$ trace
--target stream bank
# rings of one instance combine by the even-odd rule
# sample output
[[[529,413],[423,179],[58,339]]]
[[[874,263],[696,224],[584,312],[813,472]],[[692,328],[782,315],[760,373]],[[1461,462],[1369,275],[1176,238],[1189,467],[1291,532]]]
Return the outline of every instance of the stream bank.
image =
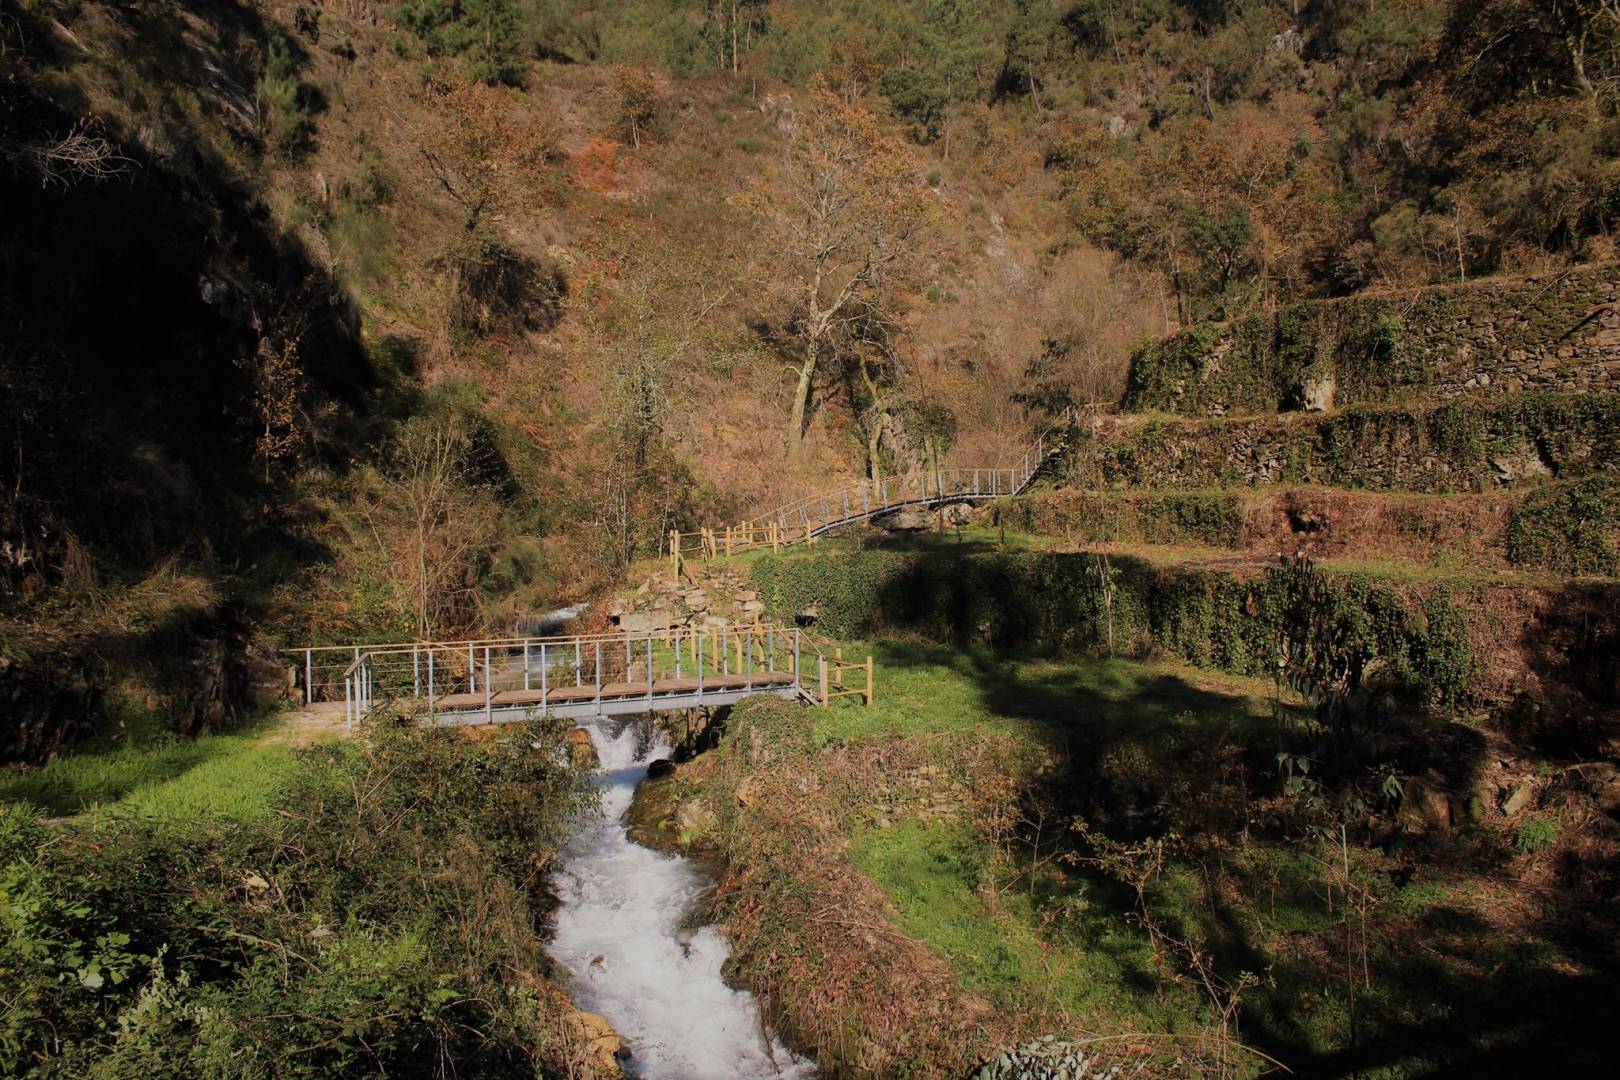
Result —
[[[626,815],[650,764],[671,757],[673,747],[660,729],[647,721],[603,719],[585,725],[600,763],[595,781],[601,794],[602,813],[588,818],[565,846],[555,883],[559,902],[549,954],[573,975],[571,994],[579,1007],[604,1016],[630,1051],[620,1062],[628,1075],[657,1080],[749,1080],[813,1077],[814,1064],[791,1053],[768,1032],[753,994],[727,986],[721,972],[731,954],[728,940],[713,926],[690,927],[687,917],[702,904],[712,885],[700,867],[686,858],[635,844],[627,832]]]

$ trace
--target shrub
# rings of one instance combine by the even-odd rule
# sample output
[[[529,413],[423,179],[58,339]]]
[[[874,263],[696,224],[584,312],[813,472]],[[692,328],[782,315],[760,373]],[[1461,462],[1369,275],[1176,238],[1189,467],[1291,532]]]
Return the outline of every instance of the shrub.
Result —
[[[277,819],[225,829],[101,817],[47,831],[29,811],[0,808],[0,984],[8,988],[0,1015],[0,1072],[18,1074],[291,1076],[423,1073],[423,1062],[453,1062],[463,1075],[528,1076],[566,1073],[574,1055],[565,1023],[537,974],[545,965],[526,884],[543,870],[587,796],[584,776],[566,764],[559,724],[517,726],[482,745],[447,730],[381,729],[368,741],[326,745],[307,751]]]
[[[1564,485],[1552,486],[1531,494],[1513,509],[1506,534],[1509,560],[1517,565],[1536,567],[1574,574],[1613,574],[1620,565],[1615,546],[1620,529],[1620,482],[1608,476],[1596,476]]]
[[[1551,848],[1556,841],[1559,833],[1558,825],[1551,820],[1538,818],[1527,821],[1519,827],[1515,834],[1514,843],[1515,850],[1522,854],[1535,854]]]
[[[1291,575],[1275,571],[1254,580],[1205,569],[1161,568],[1139,558],[1088,553],[907,553],[877,550],[831,558],[802,555],[763,558],[754,563],[753,582],[773,616],[789,619],[814,608],[819,626],[834,635],[859,636],[886,629],[914,632],[957,645],[979,644],[1046,655],[1081,653],[1143,656],[1156,652],[1246,675],[1273,676],[1287,628],[1298,623],[1319,627],[1320,662],[1330,667],[1348,665],[1359,676],[1376,661],[1415,698],[1450,706],[1467,700],[1479,676],[1462,617],[1451,598],[1436,591],[1418,603],[1360,574],[1320,575],[1317,586],[1302,594]]]

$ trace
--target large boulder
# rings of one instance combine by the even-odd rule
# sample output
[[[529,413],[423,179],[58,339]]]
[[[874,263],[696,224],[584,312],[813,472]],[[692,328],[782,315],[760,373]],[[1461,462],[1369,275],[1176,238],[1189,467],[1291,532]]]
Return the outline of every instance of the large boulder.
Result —
[[[875,518],[874,523],[880,528],[890,532],[907,532],[926,531],[934,528],[935,519],[932,514],[922,511],[900,511]]]
[[[1452,822],[1451,801],[1447,794],[1433,783],[1414,778],[1406,783],[1398,816],[1399,824],[1414,832],[1443,834],[1449,832]]]

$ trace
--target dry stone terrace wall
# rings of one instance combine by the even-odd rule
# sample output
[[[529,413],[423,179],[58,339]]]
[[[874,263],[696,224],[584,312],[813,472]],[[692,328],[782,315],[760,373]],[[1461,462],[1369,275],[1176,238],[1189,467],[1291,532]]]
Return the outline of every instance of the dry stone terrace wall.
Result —
[[[1296,303],[1271,314],[1198,327],[1141,347],[1133,357],[1124,406],[1127,411],[1217,416],[1462,397],[1490,398],[1530,391],[1602,392],[1620,390],[1620,265],[1606,264],[1544,278],[1482,282]]]
[[[1286,484],[1436,493],[1477,492],[1620,471],[1620,393],[1600,394],[1522,394],[1500,401],[1457,400],[1432,406],[1358,407],[1332,413],[1201,420],[1115,418],[1098,420],[1072,441],[1065,464],[1067,485],[1084,489],[1201,489]]]

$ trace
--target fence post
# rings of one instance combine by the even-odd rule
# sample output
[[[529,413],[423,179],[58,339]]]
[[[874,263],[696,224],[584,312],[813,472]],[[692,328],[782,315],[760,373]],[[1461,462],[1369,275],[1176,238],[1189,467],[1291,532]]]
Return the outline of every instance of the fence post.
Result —
[[[674,669],[674,676],[678,681],[682,676],[682,653],[681,630],[678,626],[674,631],[673,647],[675,668]]]
[[[492,723],[492,686],[493,680],[491,672],[491,651],[489,646],[484,647],[484,662],[485,718],[486,724]]]
[[[677,577],[679,573],[680,553],[680,534],[678,530],[672,529],[670,535],[670,548],[672,567],[672,571]]]
[[[873,659],[870,655],[866,659],[866,704],[869,708],[873,703],[875,696],[874,668]]]
[[[698,692],[698,699],[700,704],[703,698],[704,686],[703,642],[702,634],[694,634],[695,659],[697,670]]]
[[[575,651],[576,686],[583,686],[582,669],[582,659],[581,644],[576,638]]]
[[[312,649],[305,649],[305,679],[306,705],[313,704],[314,700],[314,686],[312,672]]]
[[[801,631],[795,627],[793,641],[792,672],[794,678],[795,686],[799,686],[800,672]]]
[[[648,708],[651,712],[654,686],[654,643],[650,635],[647,642],[647,658],[648,662],[647,673],[647,692]]]
[[[353,677],[345,677],[344,683],[345,687],[345,720],[347,729],[352,732],[353,722],[352,714],[353,710]]]
[[[523,652],[523,677],[524,681],[523,688],[526,693],[530,690],[530,643],[526,640],[522,644]]]
[[[598,640],[594,646],[594,672],[595,694],[595,707],[597,715],[600,715],[602,683],[601,658],[601,644]]]
[[[435,716],[435,665],[434,652],[430,644],[428,655],[428,699],[430,720]]]
[[[818,653],[820,696],[820,703],[823,707],[827,706],[829,701],[828,690],[828,675],[826,657]]]
[[[547,652],[547,646],[542,642],[541,669],[542,717],[547,716],[549,709],[549,688]]]

